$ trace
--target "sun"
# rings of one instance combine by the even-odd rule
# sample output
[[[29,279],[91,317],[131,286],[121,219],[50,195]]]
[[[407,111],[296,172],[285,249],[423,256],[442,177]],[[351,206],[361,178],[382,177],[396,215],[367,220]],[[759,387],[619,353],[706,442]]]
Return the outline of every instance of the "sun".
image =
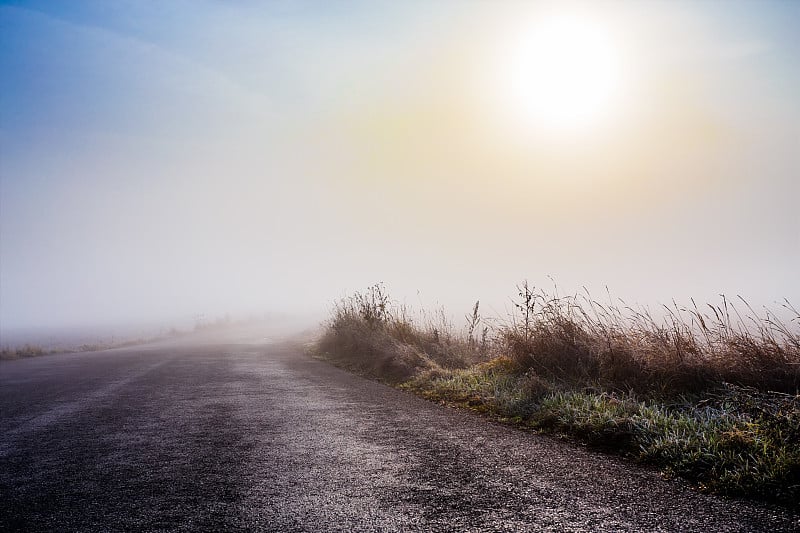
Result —
[[[526,27],[509,47],[504,65],[502,93],[506,112],[512,114],[521,126],[546,134],[583,132],[597,127],[614,115],[622,103],[625,84],[622,53],[611,30],[589,17],[570,13],[542,16]]]

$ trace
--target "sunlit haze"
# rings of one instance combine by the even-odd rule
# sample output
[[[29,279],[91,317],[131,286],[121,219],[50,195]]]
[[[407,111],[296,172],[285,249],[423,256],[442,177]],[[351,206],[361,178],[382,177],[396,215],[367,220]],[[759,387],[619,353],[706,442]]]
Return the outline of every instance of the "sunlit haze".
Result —
[[[508,87],[498,82],[497,92],[510,102],[507,120],[521,122],[528,128],[541,130],[542,135],[558,135],[561,131],[579,130],[591,127],[614,113],[623,102],[626,76],[622,47],[613,41],[613,27],[603,27],[601,20],[595,21],[588,17],[567,12],[554,14],[535,13],[530,20],[525,20],[512,33],[518,41],[509,43],[507,52],[509,57],[505,81]]]
[[[0,329],[146,323],[170,325],[193,317],[274,313],[320,316],[337,297],[382,281],[394,298],[414,306],[443,305],[458,318],[479,298],[489,313],[504,315],[520,281],[571,293],[583,289],[654,307],[661,303],[716,300],[721,293],[744,296],[753,306],[779,307],[784,298],[800,301],[800,2],[325,2],[173,1],[3,2],[0,6]]]

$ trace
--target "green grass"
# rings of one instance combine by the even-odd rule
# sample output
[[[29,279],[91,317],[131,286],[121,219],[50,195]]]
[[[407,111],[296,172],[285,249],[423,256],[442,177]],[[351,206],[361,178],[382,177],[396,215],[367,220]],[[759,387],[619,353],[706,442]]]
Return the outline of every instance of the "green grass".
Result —
[[[759,318],[751,311],[744,319],[728,301],[717,307],[709,306],[711,317],[696,309],[669,308],[664,322],[657,322],[648,314],[628,308],[629,314],[586,298],[556,298],[521,286],[516,315],[488,334],[476,304],[462,333],[444,325],[419,324],[410,318],[408,310],[394,306],[380,285],[339,302],[316,349],[337,364],[401,387],[433,401],[468,408],[505,421],[571,437],[604,450],[659,467],[665,475],[686,478],[699,489],[721,494],[758,498],[790,504],[800,499],[800,334],[770,314]]]

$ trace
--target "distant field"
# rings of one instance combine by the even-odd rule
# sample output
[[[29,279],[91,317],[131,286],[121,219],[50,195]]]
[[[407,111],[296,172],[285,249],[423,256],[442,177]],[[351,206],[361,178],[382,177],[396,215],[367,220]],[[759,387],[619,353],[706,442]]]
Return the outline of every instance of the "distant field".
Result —
[[[266,337],[287,336],[298,337],[307,336],[319,321],[319,317],[276,314],[264,314],[266,315],[233,320],[227,317],[182,324],[180,328],[151,326],[147,327],[122,327],[113,329],[95,328],[32,329],[4,332],[0,338],[0,361],[51,354],[96,351],[138,345],[156,341],[187,336],[196,338],[201,336],[216,340],[228,339],[232,342],[241,342],[243,338],[262,342]]]
[[[409,310],[394,303],[380,284],[340,301],[335,308],[315,349],[320,355],[347,368],[401,387],[432,400],[473,409],[495,418],[539,430],[569,435],[594,446],[660,467],[664,475],[688,478],[699,490],[790,503],[800,499],[800,315],[787,301],[782,311],[792,319],[783,322],[770,312],[756,313],[745,301],[663,308],[663,319],[626,305],[602,304],[588,295],[561,297],[521,285],[515,302],[516,314],[503,320],[485,320],[477,302],[462,328],[456,328],[443,317],[416,319]]]
[[[98,350],[162,336],[177,332],[175,328],[166,328],[161,325],[144,325],[140,326],[123,326],[67,327],[22,328],[4,329],[0,332],[0,357],[6,358],[25,357],[54,353]],[[181,330],[186,329],[187,325],[180,325]]]
[[[5,360],[11,360],[29,357],[62,353],[69,353],[98,351],[147,343],[165,337],[159,335],[158,337],[140,338],[136,338],[114,341],[106,341],[100,340],[85,342],[81,344],[70,345],[63,341],[50,345],[26,344],[10,346],[3,346],[0,350],[0,361]]]

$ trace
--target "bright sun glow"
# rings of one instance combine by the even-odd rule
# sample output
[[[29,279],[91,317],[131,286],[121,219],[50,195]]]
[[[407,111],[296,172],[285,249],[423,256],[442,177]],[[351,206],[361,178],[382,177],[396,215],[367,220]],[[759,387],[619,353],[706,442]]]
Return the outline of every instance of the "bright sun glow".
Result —
[[[513,114],[524,126],[547,134],[581,132],[597,127],[614,113],[621,103],[624,81],[620,49],[614,41],[611,30],[591,19],[572,14],[544,16],[524,30],[516,43],[512,44],[506,67],[504,89],[507,111]]]

